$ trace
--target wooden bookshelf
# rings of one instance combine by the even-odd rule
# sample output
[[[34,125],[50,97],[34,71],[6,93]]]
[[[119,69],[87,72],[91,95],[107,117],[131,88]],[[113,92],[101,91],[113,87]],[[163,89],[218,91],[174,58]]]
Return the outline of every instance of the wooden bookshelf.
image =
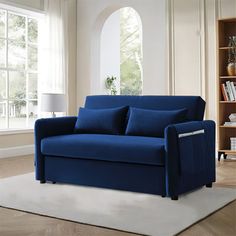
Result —
[[[227,128],[236,129],[236,126],[231,126],[233,125],[229,126],[231,125],[221,125],[218,127],[223,128]]]
[[[220,47],[219,50],[227,50],[231,48],[232,47]]]
[[[236,79],[236,76],[220,76],[220,79],[228,79],[226,80],[231,79]]]
[[[219,101],[220,104],[236,104],[236,101]]]
[[[236,150],[219,150],[219,152],[221,152],[225,155],[236,155]]]
[[[217,122],[218,140],[218,160],[220,160],[222,154],[226,159],[227,155],[236,155],[236,150],[230,150],[230,137],[236,137],[236,126],[226,126],[223,124],[229,120],[228,116],[232,113],[236,113],[236,101],[224,101],[224,99],[221,90],[221,84],[227,81],[231,81],[236,82],[236,76],[228,76],[227,73],[228,55],[228,51],[231,47],[228,47],[229,39],[230,36],[236,36],[236,18],[231,18],[229,19],[222,19],[218,20],[217,45],[218,62],[217,77],[217,81],[218,93],[217,98],[218,118]]]

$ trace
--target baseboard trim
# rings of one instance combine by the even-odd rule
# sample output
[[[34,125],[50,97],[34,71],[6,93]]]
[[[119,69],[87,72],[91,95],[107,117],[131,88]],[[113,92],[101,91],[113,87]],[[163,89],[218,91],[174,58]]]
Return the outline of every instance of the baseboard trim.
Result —
[[[19,156],[30,155],[34,153],[34,145],[25,145],[23,146],[18,146],[6,148],[0,148],[0,158],[6,158],[15,157]]]

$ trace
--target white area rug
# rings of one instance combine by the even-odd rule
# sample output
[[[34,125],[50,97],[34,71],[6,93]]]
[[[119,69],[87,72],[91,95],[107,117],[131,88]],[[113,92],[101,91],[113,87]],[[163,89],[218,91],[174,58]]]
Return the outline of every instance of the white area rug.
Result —
[[[174,235],[232,201],[236,198],[236,189],[216,188],[218,187],[208,188],[202,188],[189,194],[180,197],[178,201],[173,201],[168,198],[162,198],[159,196],[95,188],[58,184],[42,184],[34,180],[34,173],[22,175],[0,180],[0,206],[2,206],[25,211],[63,219],[121,230],[148,235],[159,236],[167,236]]]

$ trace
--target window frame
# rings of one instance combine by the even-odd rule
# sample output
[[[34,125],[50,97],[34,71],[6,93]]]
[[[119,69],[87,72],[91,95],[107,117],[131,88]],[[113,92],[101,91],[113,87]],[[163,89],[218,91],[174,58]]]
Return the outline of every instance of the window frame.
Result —
[[[35,70],[30,69],[28,60],[29,46],[33,46],[33,47],[37,46],[37,51],[39,48],[39,41],[36,43],[30,42],[28,36],[28,25],[29,19],[33,19],[37,20],[38,24],[38,30],[39,28],[40,20],[44,17],[44,13],[40,11],[35,11],[27,9],[19,8],[21,7],[0,3],[0,10],[5,12],[5,22],[6,26],[5,31],[5,37],[0,37],[0,40],[5,40],[5,67],[0,67],[0,70],[6,73],[6,97],[2,100],[7,104],[6,113],[7,114],[5,128],[0,129],[0,133],[12,132],[16,131],[17,133],[22,130],[22,131],[29,130],[33,130],[33,127],[30,126],[29,119],[30,116],[29,111],[29,106],[30,102],[37,101],[38,104],[39,96],[37,99],[29,98],[29,91],[28,87],[29,81],[29,74],[36,74],[39,80],[39,73],[38,68]],[[9,96],[9,72],[23,72],[25,77],[26,87],[26,95],[24,99],[17,99],[16,101],[26,101],[26,119],[25,126],[18,128],[9,128],[9,121],[10,117],[9,110],[9,104],[12,100]],[[8,47],[10,41],[14,42],[16,40],[8,38],[8,13],[12,14],[25,17],[26,26],[25,27],[25,69],[17,68],[10,68],[8,62],[8,55],[9,45]],[[39,110],[39,104],[37,106],[37,110]],[[38,57],[38,51],[37,54]]]

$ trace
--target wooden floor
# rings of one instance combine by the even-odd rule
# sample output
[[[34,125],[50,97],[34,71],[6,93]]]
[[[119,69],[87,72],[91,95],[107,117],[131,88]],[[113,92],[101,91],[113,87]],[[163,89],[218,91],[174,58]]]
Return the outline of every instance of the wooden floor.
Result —
[[[54,219],[49,217],[43,217],[41,216],[3,208],[0,208],[0,236],[134,236],[134,234],[93,226],[61,220]],[[199,222],[178,235],[181,236],[236,236],[236,200],[230,204],[203,220]],[[32,172],[33,170],[33,156],[27,156],[25,157],[20,157],[4,159],[0,159],[0,178],[2,178]],[[235,188],[236,188],[236,161],[227,160],[223,161],[217,164],[217,181],[214,185]]]

